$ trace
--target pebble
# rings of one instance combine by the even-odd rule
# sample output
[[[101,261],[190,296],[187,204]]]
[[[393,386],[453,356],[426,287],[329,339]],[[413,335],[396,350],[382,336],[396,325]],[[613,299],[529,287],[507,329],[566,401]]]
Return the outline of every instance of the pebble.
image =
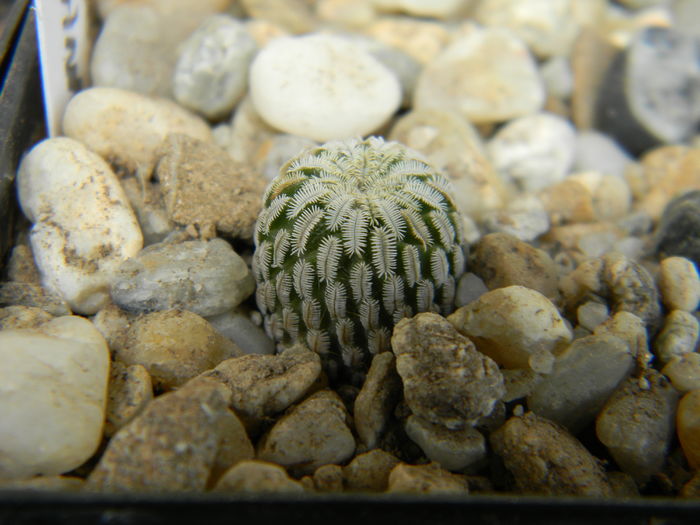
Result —
[[[523,417],[511,417],[502,428],[491,434],[490,442],[495,452],[502,457],[506,467],[514,476],[517,487],[523,492],[551,495],[606,497],[611,495],[611,489],[600,462],[575,438],[562,427],[529,411]]]
[[[458,308],[467,304],[481,297],[485,293],[489,291],[483,280],[475,274],[471,272],[466,272],[459,278],[455,300],[455,306]]]
[[[566,57],[560,56],[551,58],[542,64],[539,69],[542,80],[548,97],[554,97],[560,100],[566,100],[570,98],[573,91],[574,80],[570,62]]]
[[[502,372],[506,389],[506,394],[503,399],[505,403],[526,397],[531,394],[537,384],[543,379],[543,375],[530,369],[503,369]]]
[[[655,248],[662,257],[677,256],[684,257],[692,261],[697,265],[700,265],[700,191],[692,191],[679,196],[668,203],[654,233],[654,240]]]
[[[458,494],[463,495],[469,492],[468,483],[464,476],[451,473],[443,469],[436,463],[430,463],[426,465],[411,465],[404,463],[400,463],[390,472],[387,493],[420,494]]]
[[[447,320],[437,314],[425,312],[408,319],[402,319],[394,328],[391,342],[392,350],[396,357],[396,369],[403,382],[404,398],[412,413],[431,423],[453,430],[473,425],[478,419],[491,413],[496,403],[506,394],[502,375],[494,361],[477,351],[473,343],[458,332]]]
[[[556,301],[559,295],[557,287],[558,278],[555,264],[547,253],[510,235],[503,233],[486,234],[472,247],[468,266],[472,272],[481,278],[489,290],[515,285],[520,285],[537,291],[552,301]]]
[[[144,246],[148,246],[165,240],[177,226],[169,218],[162,198],[160,185],[152,182],[140,180],[135,176],[128,176],[119,180],[128,200],[137,217],[144,240]]]
[[[675,411],[678,400],[678,394],[666,378],[651,368],[645,375],[644,388],[640,387],[640,378],[628,378],[615,392],[602,409],[596,420],[596,436],[605,445],[619,467],[634,478],[641,486],[655,474],[662,471],[673,436]]]
[[[106,162],[79,142],[66,138],[53,138],[42,141],[29,152],[20,165],[17,182],[19,201],[25,216],[34,223],[30,235],[32,251],[44,285],[47,290],[64,298],[76,313],[93,314],[109,301],[109,284],[121,262],[141,250],[143,240],[140,228],[116,177]]]
[[[578,324],[592,333],[595,329],[595,328],[604,322],[609,318],[609,309],[606,305],[597,301],[589,301],[582,304],[576,310]]]
[[[380,11],[387,12],[401,12],[415,17],[430,18],[434,18],[447,20],[465,12],[469,6],[475,2],[471,0],[434,0],[430,2],[423,2],[415,0],[371,0],[374,7]]]
[[[682,393],[700,389],[700,353],[695,352],[692,352],[672,357],[670,361],[663,367],[662,373],[669,378],[675,389]]]
[[[700,174],[698,168],[700,164],[700,149],[696,148],[688,149],[682,149],[671,146],[667,156],[662,147],[658,161],[668,160],[666,164],[658,166],[656,170],[647,167],[652,161],[647,162],[647,156],[643,158],[642,163],[648,183],[645,194],[639,196],[638,208],[648,213],[653,217],[658,219],[672,199],[677,196],[700,189]]]
[[[40,275],[35,263],[33,254],[30,246],[26,244],[17,244],[11,251],[6,265],[7,281],[40,284]]]
[[[231,157],[240,164],[247,165],[255,172],[260,172],[266,161],[268,153],[275,139],[281,134],[265,122],[256,110],[251,99],[250,95],[246,95],[238,105],[232,117],[228,143],[225,148]],[[315,143],[306,137],[302,137],[310,142]]]
[[[486,444],[484,436],[477,430],[471,427],[455,430],[449,430],[442,426],[431,423],[411,414],[404,425],[407,436],[419,446],[430,460],[438,463],[442,468],[452,471],[458,471],[469,467],[483,461],[486,457]]]
[[[369,449],[375,448],[385,429],[395,407],[402,397],[402,388],[401,379],[396,370],[396,360],[392,352],[383,352],[374,356],[364,382],[354,402],[353,415],[356,431],[361,443]]]
[[[153,399],[153,388],[151,378],[146,368],[139,364],[129,366],[119,361],[113,361],[111,365],[107,401],[104,433],[106,437],[110,437],[142,411],[147,404]]]
[[[627,343],[628,348],[642,368],[651,360],[651,354],[649,348],[647,333],[644,323],[639,317],[629,312],[624,311],[620,311],[611,316],[604,322],[596,326],[593,331],[594,335],[602,335],[607,334],[615,336],[621,339]]]
[[[217,315],[237,306],[253,293],[255,285],[253,276],[245,262],[226,241],[217,238],[210,241],[194,240],[175,244],[161,243],[151,245],[120,265],[112,280],[112,300],[120,307],[129,312],[142,313],[176,308],[189,310],[203,316]]]
[[[205,319],[190,311],[173,309],[146,314],[134,320],[128,331],[124,348],[115,350],[114,358],[129,366],[139,364],[145,367],[151,377],[156,388],[168,390],[182,386],[190,379],[203,372],[213,368],[226,359],[242,354],[241,350],[232,342],[217,332]]]
[[[191,0],[98,0],[95,2],[100,18],[104,19],[110,15],[113,11],[125,5],[131,5],[146,6],[154,9],[165,16],[174,13],[181,13],[184,22],[192,23],[192,28],[196,27],[198,21],[209,14],[230,8],[230,0],[200,0],[194,4]]]
[[[208,488],[214,486],[231,467],[243,461],[252,460],[255,456],[255,450],[244,425],[237,415],[230,409],[223,413],[223,416],[220,422],[220,431],[221,439],[207,483]]]
[[[202,231],[215,229],[231,237],[252,239],[255,222],[260,212],[265,183],[258,173],[241,164],[233,162],[229,154],[217,145],[179,134],[169,135],[162,147],[163,155],[156,166],[156,174],[160,182],[164,202],[169,218],[179,225],[195,225]]]
[[[371,0],[318,0],[316,3],[316,14],[321,23],[326,23],[344,30],[351,31],[359,31],[369,26],[375,19],[377,14]]]
[[[401,100],[401,87],[395,75],[370,54],[349,40],[329,35],[312,34],[299,37],[282,37],[272,41],[257,54],[250,68],[250,93],[256,109],[267,123],[284,132],[324,141],[369,134],[384,124],[398,108]]]
[[[700,390],[692,390],[684,395],[681,399],[678,405],[676,419],[678,437],[684,454],[687,459],[691,469],[696,470],[700,468]]]
[[[273,463],[253,459],[242,461],[230,468],[219,480],[214,488],[215,492],[224,492],[264,494],[278,493],[297,494],[305,491],[303,485],[289,476],[284,468]]]
[[[658,284],[662,302],[670,310],[681,310],[692,312],[696,310],[700,301],[700,277],[694,263],[685,257],[668,257],[661,260],[659,268]]]
[[[318,379],[321,372],[320,360],[317,354],[302,346],[294,346],[278,355],[247,355],[221,362],[216,368],[205,375],[214,377],[224,382],[232,392],[231,406],[246,424],[250,420],[259,421],[279,413],[301,399]]]
[[[633,162],[633,158],[610,136],[595,130],[580,130],[576,135],[573,168],[574,172],[586,172],[591,171],[619,177],[624,176],[626,166]]]
[[[58,475],[79,467],[97,451],[102,435],[109,374],[109,352],[105,341],[88,320],[76,316],[63,316],[49,321],[34,329],[20,330],[3,330],[0,334],[0,410],[3,419],[0,428],[0,480],[22,480],[38,475]]]
[[[572,272],[560,280],[560,289],[568,307],[572,310],[592,293],[606,299],[612,312],[625,311],[632,313],[644,321],[653,333],[657,330],[661,322],[661,309],[657,290],[653,279],[644,267],[620,254],[610,253],[598,258],[592,258],[582,263]]]
[[[184,106],[211,119],[226,117],[246,92],[248,81],[248,68],[257,49],[256,44],[243,23],[228,15],[218,14],[208,18],[181,44],[177,64],[174,71],[172,88],[175,100]]]
[[[342,466],[333,464],[329,464],[327,465],[323,465],[316,469],[313,474],[312,479],[315,491],[329,493],[331,492],[338,493],[342,492],[344,483]]]
[[[700,16],[700,5],[693,0],[676,0],[671,7],[673,15],[674,28],[677,30],[695,37],[700,37],[700,30],[695,22]]]
[[[311,4],[302,0],[241,0],[241,5],[249,16],[253,18],[269,21],[279,26],[285,30],[295,34],[306,33],[312,30],[315,24],[313,13],[311,9]]]
[[[602,222],[620,219],[626,215],[630,210],[632,198],[630,189],[624,178],[613,175],[608,175],[597,172],[582,172],[570,175],[567,179],[580,183],[591,198],[591,206],[594,220]]]
[[[69,315],[73,312],[67,302],[60,296],[46,290],[40,285],[31,283],[11,282],[2,282],[0,285],[0,307],[11,306],[22,306],[26,307],[39,308],[54,316]]]
[[[416,86],[414,105],[416,109],[431,108],[455,111],[471,122],[477,124],[504,121],[537,112],[543,107],[545,96],[544,87],[535,63],[524,43],[507,30],[498,28],[475,29],[454,41],[422,69]]]
[[[639,153],[660,143],[680,143],[690,139],[700,120],[700,97],[692,86],[697,85],[700,75],[697,45],[695,38],[670,28],[648,27],[637,32],[625,50],[613,62],[602,86],[597,108],[596,122],[599,129],[611,135],[633,153]]]
[[[279,419],[274,425],[258,442],[257,459],[274,462],[286,467],[292,472],[304,474],[312,473],[319,466],[334,463],[341,463],[351,458],[355,450],[355,440],[348,426],[348,414],[339,396],[330,390],[322,390],[310,396]]]
[[[662,329],[654,341],[653,349],[656,357],[662,364],[666,364],[672,359],[694,351],[698,343],[698,339],[700,331],[700,323],[696,317],[688,312],[681,310],[673,310],[665,318]]]
[[[273,341],[267,336],[262,328],[256,325],[246,313],[239,309],[235,309],[211,317],[207,317],[207,321],[220,333],[232,341],[241,349],[244,354],[257,354],[270,355],[275,353],[275,346]]]
[[[391,128],[389,139],[397,141],[426,155],[433,165],[447,174],[453,186],[455,200],[462,213],[477,220],[486,212],[500,209],[505,203],[507,195],[507,188],[492,165],[478,131],[464,118],[458,114],[440,109],[425,108],[410,111],[398,119]]]
[[[524,191],[536,192],[564,179],[572,166],[575,152],[576,136],[573,126],[563,118],[550,113],[537,113],[511,120],[494,135],[487,144],[488,153],[500,175],[513,181]]]
[[[590,223],[594,221],[596,217],[593,202],[593,196],[584,182],[571,176],[561,181],[543,189],[538,195],[552,225],[557,226],[563,224]]]
[[[379,41],[403,51],[423,65],[430,63],[449,43],[452,38],[451,34],[444,24],[432,20],[389,16],[391,17],[380,17],[366,29],[366,33]]]
[[[487,212],[482,218],[480,224],[485,233],[500,232],[510,234],[523,241],[533,241],[538,237],[548,231],[550,225],[547,213],[540,199],[533,195],[522,194],[509,201],[503,209]]]
[[[582,24],[587,23],[595,23],[604,15],[605,2],[600,0],[588,1],[583,4],[574,0],[531,0],[526,3],[513,3],[508,0],[485,0],[479,3],[474,14],[476,21],[483,25],[507,28],[524,41],[539,58],[548,58],[554,56],[568,56]]]
[[[82,142],[91,150],[129,172],[138,173],[142,179],[148,178],[159,157],[161,144],[170,133],[181,133],[203,141],[213,142],[212,132],[204,120],[173,102],[165,99],[153,98],[132,91],[106,87],[92,87],[79,92],[70,99],[63,117],[63,130],[66,135]]]
[[[222,420],[228,413],[227,406],[230,396],[227,388],[217,381],[209,378],[198,378],[175,391],[164,394],[155,399],[137,416],[113,436],[97,464],[88,477],[86,489],[99,492],[151,492],[200,491],[204,490],[222,438]]]
[[[389,476],[394,467],[400,463],[396,457],[386,451],[377,448],[361,454],[356,455],[349,464],[343,467],[343,475],[345,488],[351,491],[366,492],[383,492],[388,489]]]
[[[27,329],[36,328],[55,317],[40,308],[25,306],[9,306],[0,309],[0,330],[15,329]]]
[[[110,350],[114,351],[125,347],[129,328],[134,317],[110,302],[91,318],[92,323],[100,332],[107,342]]]
[[[574,340],[568,348],[557,357],[552,372],[536,385],[527,399],[528,408],[536,414],[565,427],[575,435],[592,421],[623,380],[630,375],[634,368],[635,361],[625,341],[612,335],[590,335]]]
[[[281,173],[281,169],[288,160],[298,155],[304,150],[313,148],[318,146],[318,143],[307,138],[295,135],[283,134],[275,134],[270,141],[261,170],[265,180],[269,182]]]
[[[0,487],[4,490],[36,491],[59,492],[76,492],[82,490],[85,481],[81,478],[70,476],[38,476],[30,479],[11,481],[4,481],[0,482]]]
[[[500,365],[506,368],[532,368],[532,360],[536,360],[541,352],[556,354],[565,349],[572,337],[571,331],[552,302],[539,292],[522,286],[514,285],[490,291],[471,303],[460,308],[447,318],[456,327],[458,331],[474,341],[479,351],[489,356]]]

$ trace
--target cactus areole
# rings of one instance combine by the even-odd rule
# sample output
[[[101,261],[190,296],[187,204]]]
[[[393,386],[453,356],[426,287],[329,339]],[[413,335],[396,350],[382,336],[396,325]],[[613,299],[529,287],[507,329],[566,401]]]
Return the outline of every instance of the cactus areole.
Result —
[[[389,350],[393,326],[402,318],[426,311],[448,314],[453,308],[457,280],[464,271],[461,219],[453,199],[449,181],[418,153],[398,143],[371,137],[366,140],[335,141],[304,152],[285,164],[266,190],[263,208],[256,225],[253,267],[257,284],[256,301],[265,319],[266,332],[283,348],[300,341],[319,354],[332,378],[342,371],[363,374],[373,354]]]

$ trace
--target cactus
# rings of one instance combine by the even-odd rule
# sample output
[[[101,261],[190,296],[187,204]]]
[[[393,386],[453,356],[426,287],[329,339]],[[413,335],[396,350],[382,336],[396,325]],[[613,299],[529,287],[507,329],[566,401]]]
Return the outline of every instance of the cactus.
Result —
[[[300,340],[320,355],[326,368],[333,377],[339,370],[362,373],[372,355],[389,349],[393,326],[402,318],[426,311],[436,311],[445,315],[452,312],[457,280],[464,271],[461,219],[453,200],[449,181],[416,152],[398,143],[372,137],[368,139],[331,142],[303,153],[286,163],[281,172],[269,185],[263,198],[263,209],[256,224],[253,269],[257,284],[256,301],[265,318],[265,330],[282,348]]]

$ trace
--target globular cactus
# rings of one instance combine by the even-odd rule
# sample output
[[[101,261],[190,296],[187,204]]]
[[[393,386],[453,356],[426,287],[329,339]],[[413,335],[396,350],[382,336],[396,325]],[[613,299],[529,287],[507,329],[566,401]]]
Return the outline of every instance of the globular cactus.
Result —
[[[341,369],[361,373],[372,355],[389,349],[393,326],[402,318],[426,311],[452,312],[457,280],[464,271],[461,220],[452,196],[449,181],[417,153],[398,143],[372,137],[366,140],[336,141],[307,151],[289,161],[265,191],[263,209],[256,223],[253,268],[257,283],[256,300],[265,318],[265,330],[282,348],[300,340],[320,354],[327,369],[332,376]]]

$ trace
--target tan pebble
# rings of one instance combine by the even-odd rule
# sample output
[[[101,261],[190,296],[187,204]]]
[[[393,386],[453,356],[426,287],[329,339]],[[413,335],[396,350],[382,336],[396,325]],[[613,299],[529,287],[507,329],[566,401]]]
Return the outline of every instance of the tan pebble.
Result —
[[[107,342],[112,352],[116,351],[125,347],[127,336],[133,317],[113,303],[109,303],[95,314],[91,319],[94,325],[103,336]]]
[[[254,447],[250,439],[242,422],[231,409],[222,414],[220,422],[220,427],[221,439],[207,485],[209,487],[216,483],[226,471],[240,462],[247,460],[252,460],[255,456],[255,452]]]
[[[253,18],[268,20],[282,27],[289,32],[296,34],[307,33],[313,30],[316,21],[309,3],[302,0],[241,0],[241,5],[249,16]]]
[[[370,451],[362,454],[358,454],[347,466],[343,467],[343,473],[346,489],[351,491],[374,492],[382,492],[387,489],[390,472],[400,462],[397,458],[391,454],[380,449],[374,449]]]
[[[304,492],[304,487],[300,483],[289,477],[284,468],[272,463],[256,460],[245,460],[240,462],[227,471],[219,481],[214,490],[218,492],[248,492],[257,494],[262,493],[297,493]]]
[[[451,40],[451,36],[448,30],[443,24],[433,21],[404,17],[382,17],[366,29],[367,34],[388,45],[398,48],[422,64],[429,64]]]
[[[659,268],[658,283],[663,303],[671,310],[677,309],[692,312],[696,310],[700,301],[700,277],[694,262],[684,257],[672,256],[662,260]]]
[[[371,365],[361,389],[355,400],[353,414],[357,434],[367,448],[375,447],[384,430],[394,408],[402,396],[401,388],[401,380],[395,368],[396,359],[391,352],[383,352],[373,357]]]
[[[506,368],[529,368],[529,358],[536,351],[546,351],[556,354],[565,348],[572,337],[571,331],[552,302],[539,292],[520,286],[509,286],[488,292],[475,301],[462,307],[448,317],[449,321],[462,333],[474,341],[478,349]]]
[[[646,194],[638,205],[638,208],[646,212],[656,220],[660,217],[665,207],[672,198],[685,191],[700,189],[700,149],[692,148],[688,149],[675,149],[670,152],[680,156],[675,158],[676,162],[670,162],[663,167],[660,175],[650,186],[650,191]]]
[[[261,170],[267,158],[267,154],[278,132],[268,125],[256,111],[251,100],[250,96],[245,96],[238,106],[232,117],[230,134],[228,146],[225,148],[234,160],[250,167],[256,174]]]
[[[240,355],[242,351],[231,341],[218,333],[205,319],[187,310],[166,310],[143,315],[135,320],[129,329],[125,346],[115,351],[114,357],[128,365],[141,364],[148,370],[157,388],[170,389],[183,385],[188,380],[205,371],[213,368],[226,359]]]
[[[15,282],[2,282],[0,285],[0,306],[22,306],[39,308],[54,316],[70,315],[72,312],[67,302],[59,296],[45,289],[40,284]]]
[[[684,393],[693,390],[700,390],[700,354],[696,352],[691,352],[679,356],[675,356],[662,368],[662,373],[670,379],[674,387],[680,392]]]
[[[363,30],[374,22],[376,18],[376,12],[374,8],[372,0],[319,0],[316,4],[316,14],[321,21],[332,24],[341,28],[354,31]]]
[[[470,270],[482,279],[488,288],[492,290],[513,285],[520,285],[536,290],[551,300],[557,301],[559,294],[557,287],[557,275],[554,263],[547,253],[532,246],[508,234],[502,233],[494,233],[486,235],[480,239],[472,249],[469,265]]]
[[[507,469],[514,475],[516,483],[523,492],[551,495],[604,496],[611,496],[611,489],[601,465],[580,442],[562,427],[532,413],[528,413],[521,417],[513,417],[507,421],[505,425],[491,435],[491,443],[495,452],[502,457]]]
[[[609,334],[618,337],[626,342],[630,351],[642,368],[652,357],[650,353],[646,329],[642,320],[637,316],[629,312],[621,311],[616,313],[604,322],[595,327],[593,333],[596,335]]]
[[[106,412],[106,416],[104,432],[106,437],[111,437],[114,433],[140,413],[153,398],[153,389],[150,376],[145,368],[139,364],[128,366],[121,362],[115,361],[111,365]]]
[[[9,481],[0,481],[0,489],[5,490],[38,491],[63,492],[74,492],[79,491],[84,487],[85,480],[81,478],[72,476],[38,476],[27,480]]]
[[[544,189],[539,195],[544,207],[548,214],[551,222],[554,226],[566,223],[589,222],[593,220],[595,216],[595,211],[593,205],[593,197],[586,187],[580,182],[570,178],[566,179]]]
[[[599,221],[610,221],[618,219],[622,217],[629,211],[631,204],[631,193],[629,187],[624,179],[618,176],[612,175],[607,175],[597,172],[584,172],[571,175],[566,179],[579,183],[586,188],[587,192],[591,197],[591,202],[593,214],[593,219]]]
[[[19,306],[11,306],[0,308],[0,330],[17,329],[35,328],[52,319],[52,315],[40,308],[36,307],[17,305]]]
[[[12,249],[9,260],[7,262],[7,280],[12,281],[39,284],[41,278],[35,263],[33,254],[30,246],[26,244],[18,244]]]
[[[432,463],[425,465],[412,465],[400,463],[390,472],[387,492],[392,493],[425,494],[449,494],[453,493],[464,494],[468,493],[468,486],[465,476],[451,473],[439,467],[438,463]]]
[[[654,341],[654,353],[662,364],[669,362],[674,357],[689,353],[694,351],[697,345],[700,331],[700,324],[695,316],[683,310],[673,310],[666,317],[664,321],[663,328]]]
[[[315,490],[319,492],[342,492],[344,484],[343,468],[341,466],[333,464],[321,466],[314,471],[313,475],[313,479]]]
[[[677,433],[684,453],[691,468],[696,469],[700,468],[700,390],[694,390],[685,394],[678,405],[676,421],[677,425]]]

